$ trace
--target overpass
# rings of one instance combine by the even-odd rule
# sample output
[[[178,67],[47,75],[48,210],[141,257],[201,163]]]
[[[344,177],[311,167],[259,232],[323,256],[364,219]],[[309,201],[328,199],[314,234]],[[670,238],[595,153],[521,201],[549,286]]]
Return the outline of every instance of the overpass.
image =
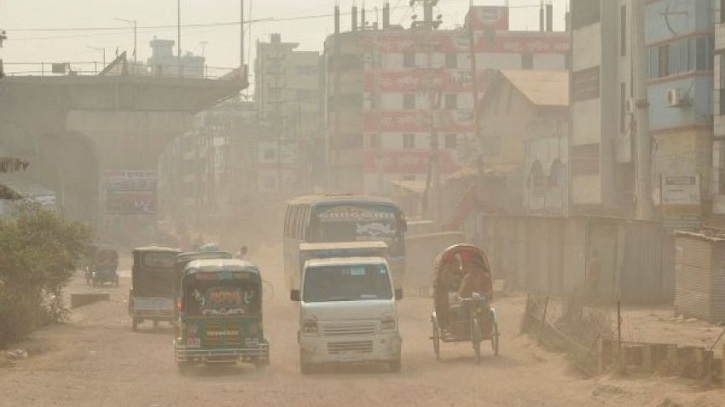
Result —
[[[103,229],[114,228],[128,230],[149,229],[155,219],[155,179],[160,153],[173,138],[184,133],[191,127],[194,114],[238,93],[248,86],[246,71],[235,70],[229,75],[215,79],[199,77],[132,75],[125,68],[118,73],[111,72],[116,60],[99,74],[90,76],[67,73],[63,75],[10,76],[0,79],[0,156],[19,157],[30,162],[28,170],[3,177],[18,177],[56,192],[59,208],[73,218],[88,222]],[[151,180],[153,191],[140,189],[119,198],[137,202],[114,203],[107,187],[108,182],[117,182],[119,176],[133,178],[135,174],[144,174],[145,180]],[[135,188],[132,180],[120,189]],[[112,181],[107,174],[114,174]]]

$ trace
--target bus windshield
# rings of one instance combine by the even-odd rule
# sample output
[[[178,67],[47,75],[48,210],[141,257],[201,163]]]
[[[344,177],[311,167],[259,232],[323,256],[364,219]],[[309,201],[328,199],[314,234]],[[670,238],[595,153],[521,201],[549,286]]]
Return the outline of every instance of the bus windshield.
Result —
[[[379,205],[374,207],[368,206],[346,204],[333,206],[323,206],[317,209],[313,220],[309,238],[313,242],[360,241],[384,241],[393,246],[398,239],[398,223],[395,208]]]
[[[380,264],[370,264],[366,265],[337,265],[313,267],[306,269],[303,296],[303,301],[310,302],[344,301],[393,299],[393,294],[387,268]]]

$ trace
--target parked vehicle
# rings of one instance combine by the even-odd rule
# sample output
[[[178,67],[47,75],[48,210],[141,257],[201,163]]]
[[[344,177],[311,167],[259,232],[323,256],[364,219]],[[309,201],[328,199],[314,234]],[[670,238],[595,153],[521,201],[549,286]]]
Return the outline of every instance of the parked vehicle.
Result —
[[[269,343],[265,336],[263,328],[262,295],[262,280],[258,268],[251,262],[242,260],[218,259],[193,260],[186,265],[180,287],[178,304],[179,312],[177,337],[174,342],[176,363],[181,373],[185,373],[191,365],[202,364],[247,362],[259,367],[269,365]]]
[[[117,271],[119,263],[119,254],[112,246],[104,244],[94,244],[89,247],[87,263],[84,269],[84,276],[87,284],[95,287],[106,283],[110,283],[118,287],[119,283],[119,277]]]
[[[492,290],[490,284],[486,284],[484,289],[474,291],[471,295],[462,298],[459,296],[461,284],[465,277],[464,273],[471,268],[476,268],[485,278],[489,279],[488,283],[492,283],[490,264],[484,252],[475,246],[467,244],[458,244],[449,247],[442,252],[436,260],[433,279],[434,297],[434,309],[431,316],[433,346],[436,358],[440,359],[440,343],[470,342],[473,348],[476,362],[481,363],[481,341],[490,340],[494,355],[498,355],[499,349],[499,336],[496,312],[490,305],[492,298]]]
[[[324,364],[337,363],[387,363],[393,372],[401,371],[401,337],[399,333],[396,300],[402,299],[402,291],[393,290],[393,281],[387,261],[381,257],[334,257],[307,260],[302,270],[301,290],[291,290],[291,300],[300,302],[300,311],[298,336],[301,373],[306,374],[311,373]]]
[[[146,320],[153,321],[154,327],[158,326],[159,321],[167,321],[172,323],[176,322],[176,308],[175,303],[178,287],[178,276],[175,270],[176,258],[181,250],[173,248],[153,246],[133,249],[132,285],[129,295],[128,309],[132,322],[132,330],[137,330],[139,325]]]

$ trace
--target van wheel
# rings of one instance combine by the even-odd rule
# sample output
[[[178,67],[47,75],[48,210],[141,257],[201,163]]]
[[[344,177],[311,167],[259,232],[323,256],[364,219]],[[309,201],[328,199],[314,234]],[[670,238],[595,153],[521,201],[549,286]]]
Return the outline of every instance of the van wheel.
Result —
[[[190,369],[191,365],[189,362],[183,361],[177,361],[177,370],[179,374],[184,375],[188,374]]]
[[[396,359],[396,360],[389,362],[389,367],[392,373],[398,373],[401,371],[402,367],[402,363],[400,358]]]

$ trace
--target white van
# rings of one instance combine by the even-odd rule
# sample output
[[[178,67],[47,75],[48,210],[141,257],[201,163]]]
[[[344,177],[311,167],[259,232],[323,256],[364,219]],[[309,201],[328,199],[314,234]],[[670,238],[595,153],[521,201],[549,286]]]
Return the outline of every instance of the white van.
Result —
[[[401,338],[399,333],[396,300],[402,298],[402,290],[394,290],[387,261],[381,257],[348,257],[344,258],[321,258],[306,260],[302,271],[301,290],[292,290],[291,299],[300,302],[300,313],[298,339],[300,346],[300,367],[303,374],[312,373],[318,365],[331,363],[387,363],[393,372],[399,372],[401,368]]]

